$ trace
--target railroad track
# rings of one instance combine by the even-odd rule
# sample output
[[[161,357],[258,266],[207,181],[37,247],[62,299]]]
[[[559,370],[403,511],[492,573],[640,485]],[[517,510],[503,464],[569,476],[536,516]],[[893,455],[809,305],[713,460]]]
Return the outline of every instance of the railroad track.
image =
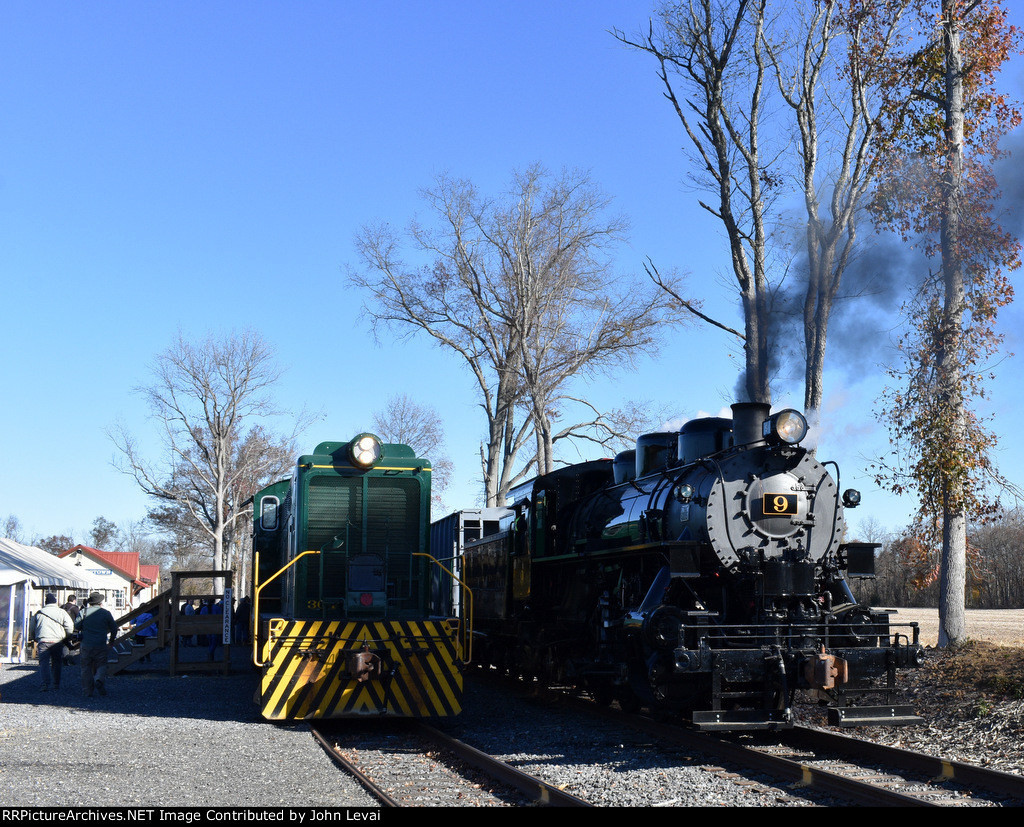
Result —
[[[709,734],[670,724],[644,716],[603,709],[594,705],[594,713],[601,715],[614,715],[638,730],[667,740],[677,746],[697,750],[715,757],[851,803],[881,806],[1024,806],[1024,777],[961,762],[933,757],[845,735],[803,727],[766,734]],[[571,703],[588,703],[570,698]]]
[[[651,733],[657,733],[679,746],[695,749],[742,767],[764,773],[852,804],[882,806],[1012,806],[1024,804],[1024,777],[921,755],[856,739],[808,729],[799,729],[775,734],[774,740],[743,735],[714,735],[673,727],[647,718],[629,722]]]
[[[740,772],[717,768],[719,774],[748,784],[744,770],[771,776],[799,788],[810,789],[843,802],[881,806],[1024,806],[1024,776],[1017,775],[953,760],[936,758],[838,733],[802,727],[771,733],[709,734],[640,715],[602,707],[580,696],[555,690],[539,690],[545,699],[588,711],[602,719],[615,721],[683,749],[694,750],[730,764]]]
[[[385,807],[434,806],[590,806],[587,802],[512,767],[422,722],[367,723],[346,721],[343,726],[324,721],[311,726],[312,734],[334,761],[353,776]]]
[[[928,786],[918,797],[932,799],[934,803],[958,806],[974,801],[1019,806],[1024,804],[1024,777],[1018,775],[954,760],[938,758],[837,733],[804,727],[798,727],[784,733],[780,744],[771,748],[778,751],[789,750],[790,757],[802,757],[806,763],[809,752],[819,763],[831,762],[835,772],[844,773],[846,767],[856,768],[865,765],[878,768],[879,781],[884,784],[888,767],[898,773],[905,773],[913,779],[925,779]]]

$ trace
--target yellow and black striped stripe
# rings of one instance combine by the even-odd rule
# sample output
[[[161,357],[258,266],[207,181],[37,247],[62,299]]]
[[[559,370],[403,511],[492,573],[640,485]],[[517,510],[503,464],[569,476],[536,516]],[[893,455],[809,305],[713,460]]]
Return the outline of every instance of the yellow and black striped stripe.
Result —
[[[457,631],[451,621],[312,621],[276,619],[269,621],[267,641],[263,646],[260,703],[262,717],[272,720],[342,718],[378,715],[425,718],[453,716],[461,711],[463,682]],[[362,651],[372,652],[381,658],[382,673],[361,682],[348,673],[349,657]]]

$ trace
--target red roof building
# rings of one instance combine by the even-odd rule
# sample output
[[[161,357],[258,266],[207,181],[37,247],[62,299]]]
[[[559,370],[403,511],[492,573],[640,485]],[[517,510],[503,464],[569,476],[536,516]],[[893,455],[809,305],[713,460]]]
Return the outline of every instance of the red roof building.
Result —
[[[102,581],[109,603],[108,608],[128,611],[154,598],[160,590],[158,565],[141,565],[139,553],[133,552],[109,552],[79,544],[58,555],[70,562],[79,563],[88,571]]]

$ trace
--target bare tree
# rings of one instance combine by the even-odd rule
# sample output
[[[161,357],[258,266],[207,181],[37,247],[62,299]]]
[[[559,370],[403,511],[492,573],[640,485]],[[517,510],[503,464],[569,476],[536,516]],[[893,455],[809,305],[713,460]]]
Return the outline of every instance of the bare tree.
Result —
[[[805,209],[806,284],[802,296],[802,321],[804,340],[804,408],[816,419],[822,403],[827,332],[841,284],[857,248],[858,222],[866,208],[866,197],[878,171],[877,137],[880,117],[898,114],[909,102],[911,96],[894,91],[885,58],[902,44],[902,20],[910,0],[883,0],[862,8],[814,2],[809,10],[801,8],[799,32],[790,49],[776,49],[777,38],[769,38],[765,43],[783,100],[792,112],[799,137],[798,179]]]
[[[229,561],[225,548],[246,510],[240,493],[246,482],[267,477],[278,468],[279,457],[245,449],[246,444],[258,422],[281,414],[268,395],[279,376],[269,345],[259,335],[248,332],[219,341],[210,337],[200,343],[187,342],[180,333],[174,344],[156,358],[154,383],[139,389],[150,405],[151,415],[161,425],[165,450],[164,461],[155,463],[143,457],[134,438],[122,426],[112,430],[110,435],[121,455],[120,469],[134,477],[144,493],[180,507],[192,524],[204,533],[212,549],[212,566],[221,571]],[[214,585],[218,591],[224,586],[220,581]]]
[[[697,312],[701,318],[741,339],[745,353],[744,393],[749,400],[770,403],[773,365],[782,347],[778,337],[791,303],[802,321],[804,349],[804,407],[812,418],[820,408],[828,326],[843,278],[857,246],[857,225],[874,172],[873,144],[880,111],[894,101],[880,92],[887,84],[878,61],[894,46],[907,0],[884,0],[863,11],[820,1],[773,8],[764,0],[695,0],[664,6],[659,14],[659,29],[634,40],[614,31],[620,41],[655,56],[660,65],[659,77],[693,147],[696,185],[715,194],[715,202],[700,205],[721,221],[726,231],[744,318],[742,333]],[[802,266],[793,268],[793,252],[781,206],[792,195],[804,202]],[[675,293],[675,283],[651,266],[650,276],[668,292]],[[786,280],[803,282],[802,297],[785,285]],[[791,112],[790,127],[778,114]]]
[[[605,215],[609,202],[582,172],[564,172],[556,179],[537,165],[514,175],[510,193],[498,200],[482,196],[472,183],[443,176],[423,194],[437,221],[432,227],[414,221],[407,232],[411,248],[430,263],[411,265],[401,257],[401,238],[387,226],[364,227],[355,242],[368,273],[351,273],[351,282],[370,293],[364,309],[378,332],[381,326],[428,335],[463,359],[474,376],[487,422],[487,437],[480,448],[486,505],[503,504],[509,489],[539,463],[538,471],[550,470],[554,439],[578,437],[606,424],[598,414],[554,432],[552,421],[572,401],[566,389],[573,376],[618,365],[652,342],[658,323],[672,321],[668,304],[656,294],[613,274],[608,252],[625,235],[625,221]],[[518,465],[519,452],[532,438],[538,447],[534,457]],[[632,292],[632,304],[618,297]]]
[[[432,503],[439,508],[443,503],[443,496],[450,484],[453,471],[453,464],[444,446],[445,438],[443,423],[436,410],[429,406],[419,404],[404,394],[391,396],[383,410],[375,412],[373,416],[375,433],[388,442],[410,445],[419,457],[430,459],[432,470]]]
[[[761,137],[768,83],[771,79],[764,46],[764,13],[767,0],[696,0],[665,7],[660,17],[661,29],[656,35],[652,24],[644,37],[633,41],[618,30],[613,33],[621,42],[649,53],[658,61],[666,98],[671,102],[694,149],[698,185],[715,193],[714,203],[699,200],[699,205],[721,221],[726,232],[744,316],[743,344],[745,356],[744,395],[748,401],[771,403],[768,323],[772,303],[768,272],[770,251],[768,219],[779,180],[771,174],[771,158],[762,156]],[[689,96],[676,92],[675,79],[680,79]]]
[[[0,523],[0,532],[2,532],[2,536],[15,542],[24,544],[25,539],[20,521],[17,516],[12,514],[3,519]]]
[[[508,280],[511,301],[507,304],[508,319],[519,354],[523,389],[536,441],[536,472],[543,474],[554,470],[556,441],[583,438],[603,443],[620,434],[613,421],[582,398],[568,393],[574,379],[633,364],[637,356],[652,352],[666,327],[679,321],[674,302],[648,284],[613,271],[613,247],[625,238],[626,222],[621,218],[597,220],[610,209],[611,199],[592,185],[587,175],[567,172],[552,182],[542,167],[536,166],[515,175],[512,208],[494,215],[490,237],[507,255],[504,277]],[[555,421],[564,418],[569,405],[584,412],[584,417],[555,428]]]

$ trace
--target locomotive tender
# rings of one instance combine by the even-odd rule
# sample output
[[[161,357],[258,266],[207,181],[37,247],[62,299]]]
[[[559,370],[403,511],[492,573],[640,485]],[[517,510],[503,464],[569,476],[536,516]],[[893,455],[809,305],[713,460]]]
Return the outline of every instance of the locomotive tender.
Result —
[[[646,434],[618,457],[569,466],[539,477],[514,491],[508,510],[486,509],[492,531],[479,530],[480,539],[453,542],[467,589],[461,602],[474,608],[474,660],[546,682],[584,688],[600,701],[688,716],[699,730],[775,729],[793,726],[792,704],[797,690],[809,692],[828,708],[829,721],[840,726],[913,724],[921,721],[908,707],[896,705],[896,669],[922,665],[923,653],[916,624],[891,625],[888,613],[858,603],[845,578],[873,576],[875,544],[844,542],[844,510],[860,502],[854,489],[840,494],[838,482],[801,442],[808,431],[805,417],[790,409],[771,415],[766,404],[733,404],[733,418],[692,419],[677,433]],[[460,512],[434,524],[434,533],[463,519]]]
[[[349,442],[323,442],[310,455],[299,456],[292,477],[269,485],[253,496],[253,662],[262,672],[257,698],[262,716],[272,720],[312,719],[381,716],[430,718],[458,715],[462,701],[462,672],[468,628],[456,618],[440,616],[431,606],[439,564],[428,553],[431,465],[405,445],[383,443],[373,434],[361,434]]]

